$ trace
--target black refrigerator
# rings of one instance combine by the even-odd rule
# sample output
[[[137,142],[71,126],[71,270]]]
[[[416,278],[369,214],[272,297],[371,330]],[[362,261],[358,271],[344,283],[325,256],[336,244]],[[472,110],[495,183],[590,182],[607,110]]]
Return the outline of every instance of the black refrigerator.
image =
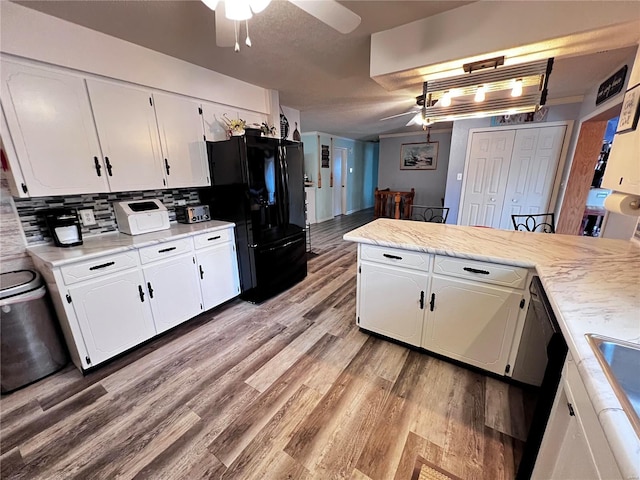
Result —
[[[209,205],[212,218],[234,222],[241,284],[241,298],[255,303],[259,303],[291,287],[307,276],[304,186],[304,156],[302,143],[257,136],[238,136],[222,142],[206,142],[212,186],[199,191],[201,202]]]

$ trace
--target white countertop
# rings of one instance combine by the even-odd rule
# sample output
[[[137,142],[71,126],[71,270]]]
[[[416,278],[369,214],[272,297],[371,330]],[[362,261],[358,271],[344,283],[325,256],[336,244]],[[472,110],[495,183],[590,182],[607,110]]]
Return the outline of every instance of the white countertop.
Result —
[[[201,233],[210,232],[234,227],[235,223],[214,220],[205,222],[190,224],[172,223],[168,229],[150,233],[132,236],[118,232],[108,233],[84,238],[82,245],[71,247],[58,247],[52,244],[32,246],[27,248],[29,254],[37,257],[51,268],[106,255],[139,248]]]
[[[533,233],[387,219],[378,219],[344,235],[344,240],[510,265],[534,268],[539,276],[553,308],[572,355],[624,478],[629,480],[640,478],[640,442],[584,335],[588,333],[595,333],[640,344],[640,246],[639,242],[553,234]]]

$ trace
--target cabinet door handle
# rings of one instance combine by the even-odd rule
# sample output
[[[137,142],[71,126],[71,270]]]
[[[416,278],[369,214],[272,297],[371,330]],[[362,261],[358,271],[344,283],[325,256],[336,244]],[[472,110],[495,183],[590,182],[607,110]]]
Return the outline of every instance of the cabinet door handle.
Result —
[[[386,253],[382,255],[387,258],[399,260],[402,260],[402,257],[394,255],[388,254],[387,255]]]
[[[108,267],[113,265],[116,263],[113,261],[105,263],[93,266],[88,269],[92,271]]]
[[[434,311],[435,303],[435,293],[432,293],[430,303],[430,311]]]
[[[221,236],[219,235],[217,236],[211,237],[206,240],[211,241],[216,240],[221,238]]]
[[[567,403],[568,408],[570,416],[575,416],[575,412],[573,407],[571,403]]]
[[[485,270],[477,269],[469,267],[465,267],[462,269],[468,272],[481,274],[485,275],[489,275],[490,273],[489,271]]]
[[[170,247],[158,250],[158,253],[165,253],[171,251],[176,250],[177,247],[173,246],[175,247]]]
[[[201,279],[205,278],[204,277],[204,273],[203,269],[201,265],[199,265],[199,270]]]
[[[112,166],[108,157],[105,157],[106,168],[109,176],[113,176],[112,173]]]
[[[141,302],[144,302],[144,293],[143,289],[141,285],[138,286],[139,294]]]
[[[97,156],[94,156],[94,163],[97,175],[99,178],[101,175],[101,166],[99,160]]]
[[[169,175],[170,175],[170,168],[171,168],[169,164],[167,159],[165,158],[164,160],[165,164],[166,174]]]
[[[420,309],[424,309],[424,291],[421,291],[420,296]]]
[[[147,283],[149,294],[149,296],[152,300],[153,296],[153,291],[154,291],[152,287],[150,282]]]

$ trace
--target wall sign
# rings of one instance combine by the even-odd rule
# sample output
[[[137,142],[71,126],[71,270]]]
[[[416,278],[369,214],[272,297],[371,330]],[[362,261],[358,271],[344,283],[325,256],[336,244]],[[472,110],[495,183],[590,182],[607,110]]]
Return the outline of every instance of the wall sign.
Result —
[[[321,145],[321,164],[322,168],[330,168],[329,146],[327,145]]]
[[[640,84],[639,84],[626,91],[623,101],[616,134],[619,134],[635,130],[637,127],[640,115]]]
[[[627,64],[618,71],[602,83],[599,88],[596,99],[596,106],[621,92],[626,78],[628,68]]]

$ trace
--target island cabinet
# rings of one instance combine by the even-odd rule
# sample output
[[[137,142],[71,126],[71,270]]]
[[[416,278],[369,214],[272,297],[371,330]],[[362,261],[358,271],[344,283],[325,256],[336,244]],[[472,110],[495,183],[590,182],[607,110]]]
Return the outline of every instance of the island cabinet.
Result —
[[[569,354],[562,373],[562,378],[545,431],[532,476],[532,480],[596,479],[619,480],[623,478],[588,394],[573,360]]]
[[[236,296],[240,293],[233,227],[226,227],[203,233],[195,232],[175,238],[170,237],[136,247],[132,245],[125,251],[100,254],[95,244],[86,248],[91,255],[90,260],[80,255],[59,265],[52,264],[36,253],[38,246],[29,251],[36,266],[46,280],[72,359],[78,368],[85,370],[95,366]]]
[[[524,310],[527,300],[525,290],[529,276],[528,269],[467,260],[394,248],[360,244],[358,255],[357,324],[363,329],[386,336],[500,375],[511,375],[510,359],[515,357],[514,344],[524,322]]]

